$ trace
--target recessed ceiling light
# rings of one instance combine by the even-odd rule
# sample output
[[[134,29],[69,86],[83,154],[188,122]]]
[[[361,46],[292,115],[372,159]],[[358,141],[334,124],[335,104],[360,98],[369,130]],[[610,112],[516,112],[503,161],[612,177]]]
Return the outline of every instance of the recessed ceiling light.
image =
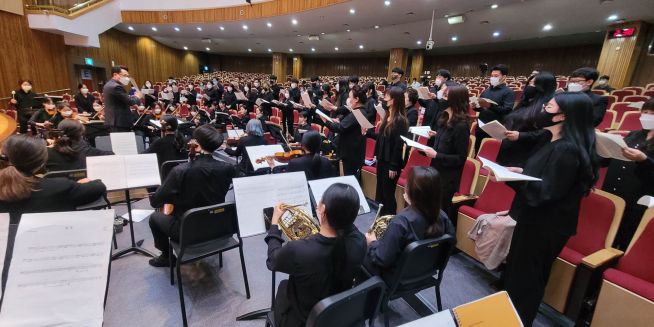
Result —
[[[452,36],[451,39],[453,41],[457,41],[458,39],[458,37],[456,36]]]
[[[325,32],[321,32],[321,35],[325,35]]]
[[[202,31],[202,27],[198,27],[200,26],[196,27],[196,28],[198,31]]]
[[[156,32],[157,30],[157,28],[155,27],[151,27],[151,30]]]
[[[272,49],[268,48],[267,50],[268,52],[272,52]]]
[[[422,43],[422,41],[418,40],[416,43],[419,45],[423,44]]]
[[[252,49],[250,48],[246,49],[249,51],[247,52],[252,52]]]
[[[291,21],[293,25],[297,25],[298,23],[299,22],[295,19],[291,19],[293,20]]]
[[[311,48],[311,51],[314,52],[317,50],[315,48]]]
[[[302,35],[301,34],[297,34],[297,37],[301,37]]]
[[[387,0],[385,1],[384,2],[385,7],[386,6],[390,6],[391,5],[391,1]]]
[[[543,31],[548,31],[552,29],[552,25],[551,24],[547,24],[543,27]]]
[[[248,30],[248,26],[246,25],[242,25],[242,27],[244,30]]]
[[[334,48],[335,51],[339,51],[339,48],[337,47]]]
[[[348,32],[351,32],[351,30],[349,29],[345,30]]]
[[[357,11],[353,8],[352,7],[349,11],[350,14],[355,14],[356,12]]]
[[[492,35],[495,37],[496,37],[500,36],[500,32],[496,31],[495,33],[494,31]]]
[[[293,49],[291,48],[290,47],[289,52],[293,52]]]
[[[219,28],[222,32],[223,31],[226,29],[222,26],[219,26]]]
[[[188,47],[186,46],[183,47],[184,50],[188,50]]]
[[[618,16],[614,14],[615,15],[610,15],[607,19],[607,20],[612,21],[617,20],[618,18]]]
[[[359,45],[359,49],[364,49],[364,45]]]
[[[130,31],[134,31],[134,28],[132,26],[128,26],[128,28]]]
[[[210,48],[208,47],[205,48],[207,49],[205,50],[210,51]]]
[[[174,27],[174,30],[177,32],[181,31],[180,30],[180,28],[178,27]]]
[[[375,29],[379,29],[380,26],[379,25],[375,25],[374,27]]]
[[[491,7],[491,9],[495,9],[499,7],[498,4],[492,4]]]
[[[272,27],[272,23],[268,22],[267,23],[267,27],[271,28]]]

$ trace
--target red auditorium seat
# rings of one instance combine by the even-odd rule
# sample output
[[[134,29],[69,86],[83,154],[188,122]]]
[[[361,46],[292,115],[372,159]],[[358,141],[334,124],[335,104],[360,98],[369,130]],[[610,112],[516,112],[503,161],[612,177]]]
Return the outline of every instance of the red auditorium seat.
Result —
[[[604,96],[607,95],[606,91],[598,89],[593,89],[591,92],[596,94]]]
[[[311,125],[311,129],[317,132],[321,132],[321,126],[319,124],[313,123]]]
[[[611,247],[621,221],[625,205],[624,200],[616,196],[595,188],[587,197],[582,198],[580,208],[576,235],[571,237],[553,264],[543,301],[559,312],[563,313],[574,321],[579,314],[587,291],[591,288],[590,276],[594,275],[601,276],[601,268],[619,256],[622,252]]]
[[[479,171],[481,167],[481,163],[476,160],[471,158],[467,158],[462,173],[459,189],[454,195],[451,203],[455,204],[472,199],[478,198],[472,194],[477,182]]]
[[[641,95],[644,91],[644,89],[643,87],[635,86],[631,86],[627,87],[624,87],[623,90],[632,90],[636,92],[635,94],[637,95]]]
[[[430,166],[431,162],[431,158],[426,156],[419,151],[415,150],[412,150],[409,156],[407,163],[402,171],[398,180],[395,195],[398,211],[405,207],[406,204],[403,195],[406,185],[408,172],[412,167],[417,166]]]
[[[252,112],[249,113],[249,118],[252,119],[256,119],[256,113]]]
[[[645,86],[645,90],[654,90],[654,83],[650,83]]]
[[[643,102],[648,100],[649,98],[650,97],[639,95],[632,95],[630,96],[625,96],[622,101],[625,102],[638,102],[642,101]]]
[[[600,167],[598,172],[599,176],[599,177],[594,186],[594,187],[598,189],[602,189],[603,188],[603,184],[605,180],[608,169],[608,167]]]
[[[607,108],[611,108],[612,104],[618,102],[617,97],[618,96],[609,95],[605,95],[605,96],[607,99]]]
[[[602,122],[595,128],[601,131],[605,131],[605,130],[613,128],[613,127],[616,122],[616,118],[617,114],[615,111],[611,110],[607,110],[604,116]]]
[[[270,121],[275,124],[281,127],[281,120],[280,118],[276,116],[272,116],[271,118],[270,116]]]
[[[63,101],[70,101],[71,99],[71,95],[66,93],[66,94],[63,95],[62,98]]]
[[[567,85],[567,81],[565,80],[557,80],[557,88],[560,88],[564,89]]]
[[[619,124],[616,129],[618,131],[623,131],[628,132],[643,129],[639,119],[641,115],[640,111],[631,111],[629,112],[625,112]]]
[[[650,89],[652,90],[648,90],[643,93],[643,96],[645,96],[649,98],[650,97],[654,97],[654,89]]]
[[[615,90],[611,92],[611,95],[615,95],[617,97],[617,101],[621,101],[620,102],[624,101],[623,98],[629,95],[636,95],[636,91],[632,90],[626,90],[622,89],[624,90]]]
[[[631,102],[615,102],[610,108],[610,110],[615,111],[616,115],[615,122],[619,124],[619,122],[621,122],[623,116],[626,112],[633,111],[639,111],[639,109],[638,108],[630,107]]]
[[[482,140],[482,141],[478,152],[474,158],[478,159],[482,157],[491,161],[496,162],[499,152],[501,144],[501,141],[491,138],[486,138]],[[488,178],[489,171],[485,168],[482,167],[480,170],[480,174],[474,194],[479,195],[485,184]]]
[[[322,134],[324,137],[328,137],[330,132],[330,129],[328,127],[324,126],[323,126],[322,130]]]
[[[618,263],[616,267],[605,271],[592,322],[590,327],[609,327],[618,326],[641,327],[651,326],[654,319],[654,250],[654,224],[652,220],[654,216],[654,209],[649,209],[644,215],[625,255]]]
[[[276,107],[272,107],[272,116],[279,117],[281,117],[281,113],[280,109]]]
[[[467,235],[468,231],[473,227],[477,218],[482,214],[495,213],[509,209],[516,193],[509,187],[505,183],[489,180],[485,186],[479,197],[472,206],[465,205],[460,207],[457,216],[456,234],[457,242],[456,247],[468,255],[478,260],[475,250],[475,244]]]
[[[298,111],[294,109],[293,112],[293,122],[294,126],[298,126],[297,125],[299,121],[299,113]]]

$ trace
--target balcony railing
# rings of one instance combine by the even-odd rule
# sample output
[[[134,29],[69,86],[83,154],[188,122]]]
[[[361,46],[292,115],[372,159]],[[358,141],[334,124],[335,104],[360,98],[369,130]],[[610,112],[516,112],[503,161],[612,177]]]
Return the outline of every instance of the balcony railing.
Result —
[[[88,0],[86,1],[82,0],[24,0],[26,10],[31,13],[41,13],[54,14],[62,16],[75,16],[99,4],[112,1],[110,0]]]

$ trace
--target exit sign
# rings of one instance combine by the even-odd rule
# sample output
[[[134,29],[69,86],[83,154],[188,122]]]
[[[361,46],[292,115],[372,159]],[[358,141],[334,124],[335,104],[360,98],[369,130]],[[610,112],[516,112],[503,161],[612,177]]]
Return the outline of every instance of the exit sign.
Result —
[[[84,58],[85,64],[91,66],[95,65],[94,64],[94,62],[92,58]]]

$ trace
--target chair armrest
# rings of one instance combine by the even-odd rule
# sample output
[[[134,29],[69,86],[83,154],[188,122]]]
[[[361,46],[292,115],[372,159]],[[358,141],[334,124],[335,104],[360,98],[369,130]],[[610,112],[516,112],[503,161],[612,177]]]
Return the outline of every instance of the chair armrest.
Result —
[[[624,253],[623,251],[612,248],[605,248],[583,258],[582,260],[582,264],[592,269],[596,269],[600,267],[608,265],[622,256]]]
[[[458,195],[453,197],[452,200],[452,204],[465,205],[473,205],[477,198],[479,197],[476,195],[471,195],[473,194],[469,195]]]

